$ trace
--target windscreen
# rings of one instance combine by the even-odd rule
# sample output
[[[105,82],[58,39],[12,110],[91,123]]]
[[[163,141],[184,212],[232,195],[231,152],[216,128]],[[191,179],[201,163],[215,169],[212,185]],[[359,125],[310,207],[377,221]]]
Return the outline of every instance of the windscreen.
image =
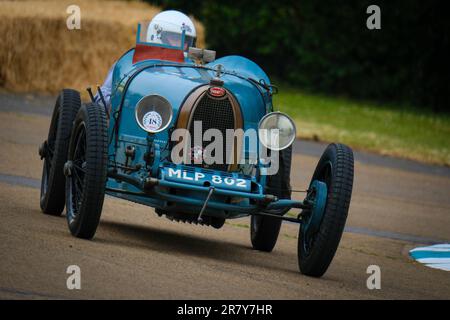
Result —
[[[160,46],[188,51],[189,47],[194,46],[194,38],[189,36],[185,36],[184,32],[180,33],[170,31],[158,30],[154,26],[150,27],[150,21],[139,22],[138,26],[137,43],[139,44],[143,44]]]

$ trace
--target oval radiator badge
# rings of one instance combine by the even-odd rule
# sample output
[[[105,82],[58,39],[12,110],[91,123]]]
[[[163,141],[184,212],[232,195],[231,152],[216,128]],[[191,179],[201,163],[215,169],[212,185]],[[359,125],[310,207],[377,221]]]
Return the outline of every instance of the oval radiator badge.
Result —
[[[225,89],[224,89],[220,87],[212,87],[208,89],[210,90],[209,91],[210,95],[216,97],[220,97],[224,96],[226,92]]]

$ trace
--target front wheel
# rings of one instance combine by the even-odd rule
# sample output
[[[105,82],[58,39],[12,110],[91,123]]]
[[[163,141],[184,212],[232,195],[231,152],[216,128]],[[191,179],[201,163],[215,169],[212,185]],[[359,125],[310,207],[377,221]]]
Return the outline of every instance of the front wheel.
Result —
[[[72,235],[81,238],[89,239],[93,237],[98,226],[103,205],[107,175],[107,126],[105,109],[95,104],[89,104],[81,107],[75,120],[69,146],[68,160],[64,167],[64,172],[67,176],[66,183],[66,197],[67,219],[69,228]]]
[[[320,277],[326,272],[335,254],[341,238],[347,217],[352,192],[354,169],[353,151],[344,144],[330,144],[321,157],[313,175],[306,201],[314,203],[313,209],[303,211],[298,240],[298,262],[301,273],[311,276]]]

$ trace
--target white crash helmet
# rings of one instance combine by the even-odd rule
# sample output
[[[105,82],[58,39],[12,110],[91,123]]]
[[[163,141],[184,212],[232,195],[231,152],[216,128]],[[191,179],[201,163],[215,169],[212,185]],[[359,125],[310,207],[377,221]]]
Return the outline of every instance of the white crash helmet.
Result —
[[[174,10],[169,10],[158,13],[151,21],[147,30],[147,42],[181,47],[183,29],[185,32],[185,40],[184,51],[187,51],[189,47],[195,46],[196,34],[196,30],[193,23],[189,17],[181,12]]]

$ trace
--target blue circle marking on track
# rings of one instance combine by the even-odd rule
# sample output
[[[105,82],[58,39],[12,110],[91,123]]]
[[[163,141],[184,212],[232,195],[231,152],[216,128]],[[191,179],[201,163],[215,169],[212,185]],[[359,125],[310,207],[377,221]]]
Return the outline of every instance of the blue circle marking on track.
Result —
[[[446,271],[450,271],[450,243],[446,244],[440,244],[424,247],[420,247],[413,249],[409,251],[410,256],[415,260],[429,267]]]

